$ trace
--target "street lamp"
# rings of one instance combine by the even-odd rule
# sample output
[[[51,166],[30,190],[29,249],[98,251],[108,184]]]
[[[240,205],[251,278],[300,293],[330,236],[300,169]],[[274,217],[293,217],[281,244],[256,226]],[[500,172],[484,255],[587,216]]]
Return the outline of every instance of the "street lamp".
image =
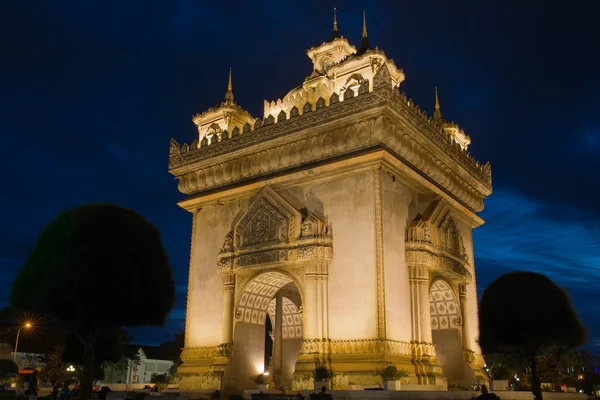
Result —
[[[69,365],[71,366],[67,367],[66,371],[69,372],[75,372],[75,367],[73,365]]]
[[[18,344],[20,332],[23,328],[27,329],[31,328],[32,324],[30,322],[26,322],[25,324],[18,329],[15,346],[14,355],[14,362],[16,365],[17,353]]]

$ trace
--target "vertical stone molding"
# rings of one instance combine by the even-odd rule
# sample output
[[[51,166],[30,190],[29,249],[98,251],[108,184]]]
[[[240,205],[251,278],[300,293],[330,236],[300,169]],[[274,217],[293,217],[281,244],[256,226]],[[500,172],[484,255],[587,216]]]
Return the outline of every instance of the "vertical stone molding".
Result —
[[[328,335],[328,296],[327,273],[328,269],[326,263],[315,263],[306,267],[304,276],[305,280],[305,299],[303,309],[304,330],[304,340],[317,339],[326,339]]]
[[[186,326],[184,338],[184,347],[189,347],[189,323],[192,310],[191,307],[192,302],[192,298],[194,291],[193,285],[194,269],[195,271],[194,264],[195,247],[196,237],[196,230],[198,214],[199,210],[192,211],[192,226],[191,231],[190,254],[190,258],[188,280],[188,291],[186,305]]]
[[[467,283],[462,283],[458,285],[459,298],[460,302],[461,314],[463,346],[465,352],[472,352],[469,334],[469,327],[468,308]]]
[[[411,306],[412,324],[412,343],[424,343],[431,344],[431,321],[429,299],[429,274],[426,268],[422,266],[410,266],[409,271]]]
[[[222,291],[223,297],[222,321],[221,344],[228,344],[232,343],[233,327],[234,293],[235,285],[235,274],[228,272],[220,274],[223,282],[223,287]]]
[[[376,245],[376,269],[377,291],[377,335],[379,339],[386,339],[385,301],[384,268],[383,243],[382,201],[381,176],[382,172],[382,168],[380,167],[375,170],[375,223]]]

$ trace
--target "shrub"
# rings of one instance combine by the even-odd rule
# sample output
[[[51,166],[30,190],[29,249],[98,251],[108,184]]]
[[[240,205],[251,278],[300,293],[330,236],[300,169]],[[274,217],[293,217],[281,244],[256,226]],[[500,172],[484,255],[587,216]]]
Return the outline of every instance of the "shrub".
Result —
[[[377,369],[375,375],[381,377],[383,381],[395,381],[409,376],[409,372],[403,369],[398,370],[396,366],[390,364],[386,364],[386,365],[379,369]]]
[[[313,373],[313,377],[315,381],[328,381],[334,378],[334,371],[326,366],[324,365],[318,365],[315,369]]]

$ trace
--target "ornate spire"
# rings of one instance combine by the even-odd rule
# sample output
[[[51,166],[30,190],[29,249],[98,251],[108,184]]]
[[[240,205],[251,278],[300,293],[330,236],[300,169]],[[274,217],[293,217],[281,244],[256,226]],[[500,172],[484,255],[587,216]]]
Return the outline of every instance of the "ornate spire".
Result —
[[[340,37],[339,30],[338,32],[337,15],[337,10],[334,6],[333,13],[334,17],[333,22],[333,28],[332,35],[330,40],[333,40]]]
[[[363,25],[362,34],[362,38],[367,38],[368,36],[367,32],[366,17],[366,13],[367,12],[363,11]]]
[[[337,10],[334,6],[333,13],[334,13],[333,30],[334,32],[338,32],[337,17]]]
[[[439,100],[438,91],[437,87],[435,87],[435,102],[434,121],[437,122],[441,122],[442,120],[442,115],[441,113]]]
[[[228,83],[227,91],[225,95],[225,100],[234,101],[234,97],[232,89],[232,68],[230,67]]]
[[[362,34],[362,38],[359,49],[357,53],[357,55],[359,55],[363,54],[368,50],[370,49],[370,45],[369,43],[367,30],[366,21],[366,13],[367,12],[363,11],[363,23]]]

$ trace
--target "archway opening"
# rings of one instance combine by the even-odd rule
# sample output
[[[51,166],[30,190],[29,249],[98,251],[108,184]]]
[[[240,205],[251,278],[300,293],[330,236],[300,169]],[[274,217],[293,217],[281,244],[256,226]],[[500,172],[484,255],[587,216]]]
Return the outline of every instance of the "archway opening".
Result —
[[[298,288],[290,277],[282,272],[270,271],[261,273],[250,280],[243,288],[235,307],[235,324],[233,342],[233,350],[225,372],[225,380],[231,379],[238,382],[238,389],[251,388],[255,385],[250,378],[268,372],[277,386],[291,388],[292,379],[302,340],[303,328],[301,310],[301,296]]]
[[[444,280],[438,279],[431,284],[430,291],[430,306],[432,337],[432,341],[436,348],[436,353],[444,374],[448,380],[449,386],[456,385],[461,385],[465,375],[465,363],[463,359],[463,350],[461,330],[461,323],[459,303],[454,292],[448,283]]]

